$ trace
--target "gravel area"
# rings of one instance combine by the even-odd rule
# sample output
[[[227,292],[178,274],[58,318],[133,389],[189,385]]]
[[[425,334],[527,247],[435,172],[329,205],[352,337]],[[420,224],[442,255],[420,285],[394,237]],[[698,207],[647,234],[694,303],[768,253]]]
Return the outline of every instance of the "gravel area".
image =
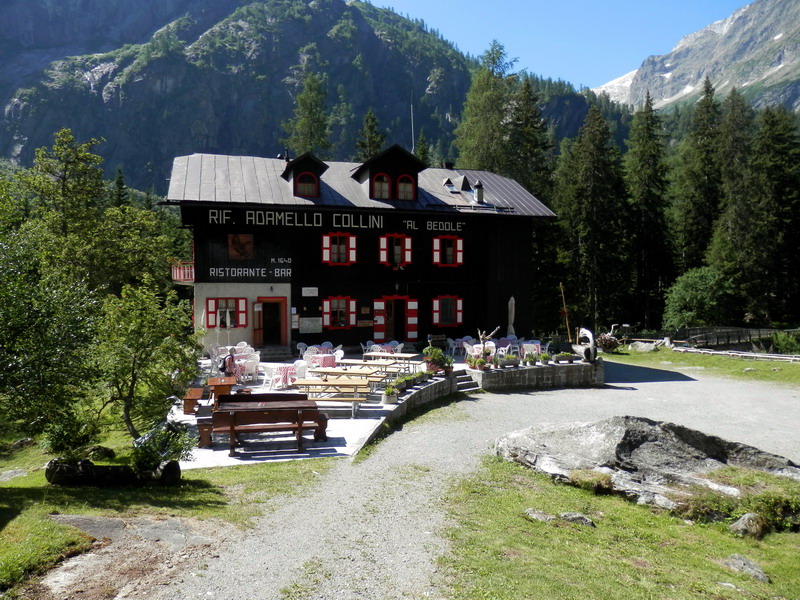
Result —
[[[435,560],[449,550],[441,534],[448,523],[439,503],[450,482],[477,469],[481,455],[493,452],[494,439],[503,434],[535,423],[597,420],[616,415],[634,415],[675,422],[735,441],[743,442],[800,462],[800,392],[795,388],[709,378],[700,370],[672,372],[607,364],[606,388],[502,394],[479,394],[405,425],[382,442],[368,459],[357,463],[344,458],[302,497],[294,498],[261,518],[253,530],[228,536],[196,561],[129,589],[135,590],[116,598],[142,597],[174,600],[204,598],[218,599],[373,600],[444,598]]]

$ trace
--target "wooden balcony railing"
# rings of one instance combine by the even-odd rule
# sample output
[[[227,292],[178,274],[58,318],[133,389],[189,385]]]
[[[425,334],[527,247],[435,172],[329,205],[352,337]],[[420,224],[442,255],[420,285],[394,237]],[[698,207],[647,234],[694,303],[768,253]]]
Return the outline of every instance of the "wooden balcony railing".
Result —
[[[194,283],[195,279],[195,271],[193,262],[185,261],[173,262],[171,266],[172,272],[172,280],[176,283]]]

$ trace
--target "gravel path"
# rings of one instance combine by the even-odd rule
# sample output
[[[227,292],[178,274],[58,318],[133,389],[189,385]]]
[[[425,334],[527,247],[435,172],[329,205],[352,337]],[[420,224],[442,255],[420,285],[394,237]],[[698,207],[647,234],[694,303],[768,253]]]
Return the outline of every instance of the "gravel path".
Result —
[[[447,552],[447,545],[440,535],[447,522],[438,504],[450,481],[476,470],[483,454],[492,452],[494,440],[501,434],[539,422],[591,421],[617,415],[632,415],[672,421],[735,441],[744,442],[800,462],[800,392],[792,388],[708,378],[702,371],[669,372],[607,364],[607,388],[512,394],[482,394],[440,410],[391,434],[365,462],[342,460],[302,497],[295,498],[261,518],[254,529],[224,543],[217,554],[207,559],[205,568],[173,573],[170,583],[148,593],[148,597],[174,600],[202,598],[218,599],[375,600],[443,598],[435,559]]]

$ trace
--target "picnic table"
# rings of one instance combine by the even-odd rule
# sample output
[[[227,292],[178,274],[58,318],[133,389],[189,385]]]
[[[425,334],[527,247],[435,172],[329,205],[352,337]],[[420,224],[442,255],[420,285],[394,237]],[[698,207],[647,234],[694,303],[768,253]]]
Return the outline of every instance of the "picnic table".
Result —
[[[299,379],[295,381],[295,385],[307,393],[309,397],[319,401],[346,402],[352,403],[352,417],[356,416],[361,402],[365,402],[370,391],[370,382],[362,378],[348,378],[340,377],[326,380],[315,378]]]
[[[424,361],[419,360],[415,361],[413,359],[419,356],[419,353],[402,353],[374,352],[366,352],[363,356],[370,359],[390,359],[398,362],[404,371],[411,374],[413,367],[424,364]]]
[[[319,409],[315,401],[311,400],[304,394],[268,394],[264,395],[224,395],[211,411],[210,424],[206,414],[202,419],[198,414],[198,426],[200,433],[199,447],[212,447],[212,433],[225,434],[229,435],[229,454],[235,456],[238,435],[242,433],[281,432],[294,433],[298,451],[303,447],[303,431],[314,430],[314,440],[326,440],[327,418]]]
[[[379,368],[370,368],[366,366],[348,366],[346,367],[321,367],[309,369],[309,372],[319,376],[324,379],[337,378],[344,378],[348,377],[355,378],[368,378],[381,372]]]

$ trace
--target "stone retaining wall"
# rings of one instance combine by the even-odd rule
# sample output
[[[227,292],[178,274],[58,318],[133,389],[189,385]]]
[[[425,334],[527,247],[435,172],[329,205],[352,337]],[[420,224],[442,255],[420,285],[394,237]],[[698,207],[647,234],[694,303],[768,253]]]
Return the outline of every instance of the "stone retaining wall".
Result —
[[[599,386],[604,384],[604,365],[601,357],[594,363],[577,362],[570,364],[559,364],[539,365],[528,367],[513,367],[480,371],[468,368],[465,372],[485,391],[533,390],[540,389]],[[385,419],[389,424],[400,421],[410,409],[425,405],[458,391],[458,380],[456,374],[448,377],[438,377],[408,390],[400,396],[399,402]]]
[[[561,363],[557,364],[539,365],[528,367],[517,367],[494,369],[482,371],[467,369],[472,378],[483,390],[492,391],[523,389],[541,389],[583,387],[594,387],[604,384],[604,364],[602,358],[598,358],[595,363],[579,362],[568,364]]]

